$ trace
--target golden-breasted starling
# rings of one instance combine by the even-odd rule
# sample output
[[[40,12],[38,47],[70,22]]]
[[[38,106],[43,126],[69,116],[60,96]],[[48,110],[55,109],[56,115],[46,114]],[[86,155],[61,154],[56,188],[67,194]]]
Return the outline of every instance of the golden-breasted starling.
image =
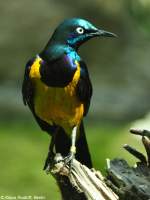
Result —
[[[33,58],[28,61],[25,68],[25,72],[22,90],[24,104],[29,106],[29,107],[41,129],[47,132],[52,137],[48,155],[44,169],[49,169],[49,163],[54,154],[54,150],[65,156],[65,163],[71,164],[75,154],[76,155],[76,159],[90,168],[92,167],[91,159],[85,135],[83,123],[83,117],[87,115],[89,109],[92,92],[92,87],[87,67],[85,63],[79,55],[78,50],[81,44],[94,37],[114,37],[115,34],[99,29],[86,20],[77,18],[73,18],[64,21],[57,27],[52,36],[43,50]]]

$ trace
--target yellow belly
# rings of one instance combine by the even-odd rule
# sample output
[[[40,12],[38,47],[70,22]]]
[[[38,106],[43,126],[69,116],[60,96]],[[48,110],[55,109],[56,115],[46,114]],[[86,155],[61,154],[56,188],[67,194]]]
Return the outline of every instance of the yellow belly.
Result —
[[[34,104],[35,113],[43,120],[50,124],[54,123],[62,127],[67,131],[65,132],[70,132],[73,127],[74,126],[80,124],[81,120],[83,116],[84,108],[83,104],[80,102],[76,96],[76,92],[75,89],[79,79],[80,75],[80,68],[78,62],[77,65],[77,69],[71,82],[67,86],[63,88],[53,87],[49,87],[44,84],[40,79],[39,70],[39,61],[41,60],[38,60],[32,65],[30,73],[30,78],[32,78],[35,87]]]

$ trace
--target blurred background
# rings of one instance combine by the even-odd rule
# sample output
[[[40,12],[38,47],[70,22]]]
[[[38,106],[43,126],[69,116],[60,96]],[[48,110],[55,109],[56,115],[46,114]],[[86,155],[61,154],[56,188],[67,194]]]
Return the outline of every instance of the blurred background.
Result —
[[[128,133],[128,129],[133,125],[138,127],[139,119],[136,124],[136,120],[144,117],[150,111],[150,66],[149,62],[150,52],[150,0],[81,0],[72,1],[66,0],[38,0],[34,1],[26,0],[6,0],[0,2],[0,53],[1,60],[0,69],[0,174],[1,178],[0,189],[0,196],[3,195],[13,196],[18,195],[41,195],[48,199],[60,200],[59,192],[55,182],[52,177],[46,175],[42,170],[43,164],[48,150],[49,138],[46,134],[42,132],[35,122],[28,108],[23,105],[21,94],[21,87],[25,65],[28,59],[40,52],[49,39],[56,26],[62,21],[67,18],[76,17],[84,18],[90,21],[99,27],[115,33],[119,36],[117,39],[107,38],[97,38],[90,41],[81,47],[80,54],[88,65],[91,79],[93,84],[94,92],[90,109],[88,116],[85,120],[88,141],[90,148],[95,169],[101,169],[105,174],[106,158],[122,157],[128,160],[132,165],[136,161],[122,149],[122,144],[127,143],[143,151],[142,146],[137,138]],[[149,116],[147,123],[150,124]]]

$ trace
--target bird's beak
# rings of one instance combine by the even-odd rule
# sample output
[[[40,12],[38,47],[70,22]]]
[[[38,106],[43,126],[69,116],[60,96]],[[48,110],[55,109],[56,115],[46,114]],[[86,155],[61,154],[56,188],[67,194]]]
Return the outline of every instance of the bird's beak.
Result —
[[[93,36],[97,36],[110,37],[117,37],[117,35],[113,33],[103,30],[98,29],[94,34],[93,32]]]

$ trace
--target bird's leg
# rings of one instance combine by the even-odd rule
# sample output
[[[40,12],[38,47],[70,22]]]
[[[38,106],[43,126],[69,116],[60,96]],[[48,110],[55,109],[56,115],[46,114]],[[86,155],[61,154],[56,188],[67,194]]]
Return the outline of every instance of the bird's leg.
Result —
[[[44,171],[49,172],[50,171],[50,167],[52,162],[55,155],[54,148],[56,135],[58,131],[58,130],[57,128],[55,133],[53,133],[49,147],[49,149],[47,157],[45,161],[45,162],[43,170],[46,170]]]
[[[47,172],[51,170],[50,169],[51,162],[54,157],[53,146],[54,148],[54,136],[52,136],[51,142],[50,142],[48,154],[46,159],[45,162],[43,170],[46,170]]]
[[[75,147],[76,140],[77,130],[77,126],[75,126],[72,131],[71,140],[71,144],[70,151],[68,156],[64,158],[64,165],[69,164],[70,169],[71,169],[73,160],[75,156],[76,150],[76,145]]]

